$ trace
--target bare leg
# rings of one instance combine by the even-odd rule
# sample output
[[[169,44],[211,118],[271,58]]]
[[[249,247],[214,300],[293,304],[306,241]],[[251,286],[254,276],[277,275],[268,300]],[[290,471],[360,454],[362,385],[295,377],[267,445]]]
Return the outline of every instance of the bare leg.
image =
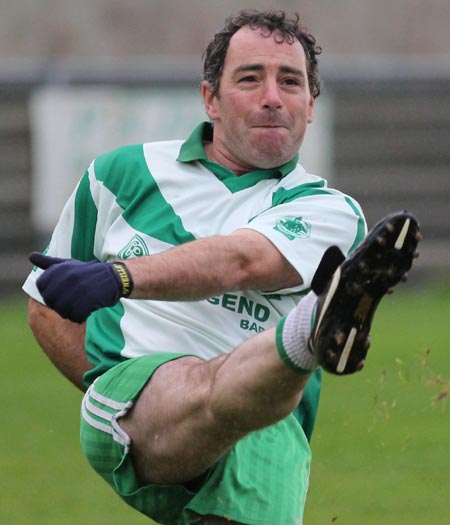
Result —
[[[132,411],[123,420],[123,426],[132,439],[131,451],[138,475],[143,483],[183,483],[198,477],[224,455],[237,441],[250,432],[270,425],[287,416],[298,404],[309,376],[296,373],[285,365],[278,354],[274,329],[270,329],[245,342],[230,354],[205,362],[193,357],[188,357],[162,365],[147,384]],[[333,262],[326,253],[311,287],[319,297],[319,302],[306,296],[287,317],[283,326],[283,349],[294,365],[311,370],[318,362],[331,372],[339,374],[352,373],[360,369],[367,352],[367,344],[372,318],[380,300],[402,277],[411,265],[420,236],[416,219],[405,211],[387,217],[375,226],[361,246],[344,262],[332,255]],[[311,319],[311,307],[318,305],[318,319],[313,331],[314,363],[303,365],[305,357],[311,358],[307,342]],[[333,275],[330,287],[325,286]]]
[[[205,362],[195,357],[187,357],[167,363],[159,368],[143,390],[134,407],[119,423],[130,436],[132,441],[131,453],[141,483],[182,483],[197,477],[215,463],[241,438],[250,432],[275,423],[288,415],[300,402],[303,389],[309,376],[295,373],[281,361],[275,343],[275,328],[258,335],[242,344],[232,353]]]

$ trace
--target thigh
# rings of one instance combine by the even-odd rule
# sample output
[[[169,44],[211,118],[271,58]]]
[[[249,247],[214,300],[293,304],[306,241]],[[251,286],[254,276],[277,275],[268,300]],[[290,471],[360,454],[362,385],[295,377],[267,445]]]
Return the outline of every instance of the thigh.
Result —
[[[152,483],[165,484],[186,483],[201,476],[222,458],[228,451],[245,433],[237,424],[224,426],[223,421],[211,412],[210,397],[216,370],[228,356],[224,355],[208,361],[192,356],[170,362],[159,368],[142,390],[133,408],[120,421],[120,425],[130,437],[132,442],[131,453],[137,474],[142,484]]]
[[[82,448],[92,466],[128,504],[157,522],[169,525],[189,525],[205,519],[204,525],[238,524],[243,523],[253,525],[278,525],[282,523],[301,523],[308,481],[310,457],[309,446],[300,424],[293,415],[272,426],[250,434],[241,440],[210,470],[205,480],[194,488],[179,484],[144,484],[139,480],[130,456],[131,440],[118,423],[131,407],[142,389],[158,366],[178,356],[147,356],[119,364],[96,381],[84,398],[81,431]],[[191,454],[188,447],[185,454]]]
[[[90,460],[91,456],[95,464],[95,458],[100,456],[97,446],[101,449],[111,441],[119,446],[119,457],[111,456],[112,465],[116,467],[122,458],[122,448],[128,454],[131,441],[129,436],[120,426],[118,422],[121,418],[125,417],[133,407],[140,394],[157,369],[173,360],[185,358],[181,354],[155,354],[128,360],[115,366],[101,376],[91,385],[83,399],[81,411],[82,433],[82,445],[85,453]]]

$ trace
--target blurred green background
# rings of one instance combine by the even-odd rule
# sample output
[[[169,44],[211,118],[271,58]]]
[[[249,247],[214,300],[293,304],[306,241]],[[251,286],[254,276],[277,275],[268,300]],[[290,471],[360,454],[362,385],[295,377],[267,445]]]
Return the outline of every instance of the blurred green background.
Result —
[[[431,286],[408,286],[385,300],[381,306],[372,331],[372,346],[366,371],[346,379],[326,376],[318,421],[312,443],[314,457],[305,525],[323,525],[328,524],[363,525],[448,525],[450,517],[449,483],[450,473],[450,281]],[[81,394],[57,373],[38,348],[27,326],[25,297],[18,297],[0,301],[0,322],[2,386],[2,437],[0,441],[0,525],[66,525],[147,524],[151,522],[126,506],[87,465],[81,453],[78,441],[78,416]]]

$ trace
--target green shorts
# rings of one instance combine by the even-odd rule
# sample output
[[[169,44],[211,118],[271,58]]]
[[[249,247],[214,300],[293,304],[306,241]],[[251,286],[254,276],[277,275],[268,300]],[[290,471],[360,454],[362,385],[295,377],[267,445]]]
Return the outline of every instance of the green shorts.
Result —
[[[251,525],[302,525],[303,513],[308,485],[311,455],[309,444],[297,417],[292,414],[277,424],[250,434],[238,442],[211,470],[206,480],[196,492],[192,492],[182,485],[155,485],[139,486],[129,454],[130,438],[120,427],[119,420],[129,409],[155,370],[164,363],[183,356],[176,354],[157,354],[128,360],[114,367],[96,380],[83,398],[81,424],[81,440],[83,451],[93,468],[106,480],[125,502],[157,522],[166,525],[186,525],[194,523],[202,516],[210,514]]]

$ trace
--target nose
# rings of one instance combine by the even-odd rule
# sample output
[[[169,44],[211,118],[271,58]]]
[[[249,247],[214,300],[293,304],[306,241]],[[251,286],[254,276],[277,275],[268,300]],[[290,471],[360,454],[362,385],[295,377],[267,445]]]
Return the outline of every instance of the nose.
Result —
[[[263,85],[262,107],[266,109],[281,109],[282,105],[278,83],[274,80],[266,79]]]

